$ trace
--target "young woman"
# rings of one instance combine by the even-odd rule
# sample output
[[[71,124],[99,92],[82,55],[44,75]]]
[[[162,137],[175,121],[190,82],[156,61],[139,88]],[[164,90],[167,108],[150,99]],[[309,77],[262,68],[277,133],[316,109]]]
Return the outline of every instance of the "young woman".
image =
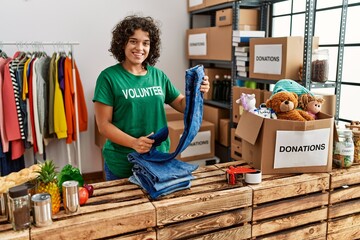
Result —
[[[93,100],[96,120],[99,131],[107,140],[103,148],[104,165],[106,180],[112,180],[130,177],[132,173],[132,164],[128,161],[127,156],[130,152],[147,153],[151,148],[154,141],[146,137],[167,125],[164,104],[168,104],[178,111],[184,112],[186,103],[185,96],[176,89],[164,72],[154,67],[160,55],[160,31],[154,20],[150,17],[127,16],[114,27],[111,45],[109,50],[119,63],[103,70],[98,77]],[[208,77],[205,75],[200,91],[205,92],[209,91]],[[161,144],[158,149],[163,152],[169,152],[169,139]]]

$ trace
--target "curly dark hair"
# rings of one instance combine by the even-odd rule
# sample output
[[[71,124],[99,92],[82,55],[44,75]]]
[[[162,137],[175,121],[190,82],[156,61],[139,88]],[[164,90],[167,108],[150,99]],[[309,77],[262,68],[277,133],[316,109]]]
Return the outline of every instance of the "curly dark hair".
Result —
[[[160,47],[161,43],[160,38],[160,30],[152,17],[141,17],[136,15],[132,15],[126,17],[115,26],[112,32],[113,35],[109,52],[111,52],[115,59],[117,59],[121,64],[125,59],[125,53],[124,49],[127,43],[128,43],[129,37],[133,35],[136,30],[140,29],[144,31],[149,33],[150,41],[150,50],[148,56],[142,64],[145,68],[148,64],[152,66],[156,64],[160,55]]]

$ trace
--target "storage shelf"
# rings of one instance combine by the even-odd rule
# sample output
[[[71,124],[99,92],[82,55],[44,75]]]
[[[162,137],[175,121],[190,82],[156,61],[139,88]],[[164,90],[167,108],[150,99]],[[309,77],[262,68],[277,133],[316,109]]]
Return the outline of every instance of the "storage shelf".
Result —
[[[270,84],[276,84],[278,80],[259,79],[258,79],[242,77],[237,76],[236,80],[249,81],[253,81],[257,83]],[[318,82],[311,82],[311,88],[332,88],[336,87],[336,83],[332,81],[329,81],[324,83]]]
[[[231,69],[232,67],[232,61],[219,60],[199,59],[191,59],[190,61],[192,66],[199,64],[201,64],[205,66],[206,67],[215,67],[226,68]]]
[[[200,9],[192,11],[191,10],[191,14],[211,14],[216,11],[219,10],[227,8],[232,8],[233,6],[233,2],[228,2],[226,3],[225,3]],[[239,3],[239,5],[242,7],[258,7],[264,2],[274,2],[272,1],[251,0],[244,0]],[[283,1],[285,0],[281,0],[279,1]]]
[[[332,88],[336,87],[336,82],[327,82],[323,83],[319,82],[311,82],[311,88]]]
[[[225,109],[230,109],[230,103],[225,101],[220,101],[208,100],[204,100],[204,103],[208,105],[213,105],[211,106],[219,107]]]

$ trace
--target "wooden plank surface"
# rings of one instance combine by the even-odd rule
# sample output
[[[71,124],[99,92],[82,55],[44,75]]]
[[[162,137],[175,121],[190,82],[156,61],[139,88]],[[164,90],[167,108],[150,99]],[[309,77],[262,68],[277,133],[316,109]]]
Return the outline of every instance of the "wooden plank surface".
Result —
[[[357,215],[353,215],[336,219],[337,220],[329,220],[328,225],[328,240],[350,239],[359,239],[360,237],[360,214],[355,214]]]
[[[183,221],[200,217],[216,213],[223,212],[239,208],[249,207],[251,204],[252,194],[250,189],[246,187],[231,189],[215,191],[201,193],[169,199],[153,202],[156,210],[157,218],[157,225],[159,226],[177,222]]]
[[[360,213],[360,165],[355,165],[347,169],[334,169],[330,174],[330,185],[329,210],[329,219],[332,219],[344,216]]]
[[[329,213],[328,218],[331,219],[343,216],[350,215],[356,213],[360,213],[360,199],[355,199],[353,200],[344,202],[336,204],[336,205],[329,206]]]
[[[273,217],[275,217],[305,210],[323,206],[328,205],[329,192],[323,193],[317,193],[309,195],[277,201],[264,204],[257,206],[253,206],[253,221],[257,221]]]
[[[156,235],[156,231],[153,229],[149,229],[151,230],[138,232],[131,234],[125,235],[117,237],[113,237],[110,239],[115,240],[155,240],[157,239]]]
[[[121,233],[125,236],[134,232],[144,230],[155,227],[156,223],[155,218],[155,208],[140,188],[124,179],[120,180],[98,183],[94,184],[94,195],[89,199],[85,205],[81,206],[78,212],[73,214],[66,214],[63,209],[57,214],[53,216],[53,222],[50,226],[38,228],[34,227],[31,230],[31,239],[89,239],[109,237],[115,236],[120,237]]]
[[[225,228],[234,227],[251,221],[251,208],[246,208],[242,209],[238,209],[221,213],[194,219],[194,220],[187,221],[158,228],[157,233],[157,240],[163,240],[172,239],[172,240],[184,238],[188,239],[193,236],[199,235],[203,235],[209,232],[217,231],[221,230]],[[242,234],[243,238],[251,238],[251,232],[248,232],[248,235]]]
[[[30,237],[30,230],[28,229],[20,231],[14,231],[11,224],[8,222],[6,217],[4,216],[0,216],[0,238],[1,240],[5,239],[14,240],[22,240],[29,239]]]
[[[354,199],[360,199],[360,185],[352,185],[345,188],[343,188],[341,187],[332,191],[330,191],[330,198],[329,203],[330,205],[346,201]]]
[[[327,212],[328,210],[326,206],[322,208],[318,208],[303,212],[289,215],[282,216],[259,222],[253,223],[252,228],[252,237],[255,237],[264,235],[281,231],[288,230],[292,228],[298,227],[306,224],[319,222],[327,220]]]
[[[232,228],[225,229],[220,231],[212,232],[214,233],[203,234],[200,236],[191,238],[187,238],[187,240],[241,240],[248,239],[251,234],[251,227],[250,223],[245,225]]]
[[[333,189],[338,188],[344,186],[352,185],[356,184],[360,184],[360,164],[356,165],[354,165],[347,169],[335,169],[330,173],[331,183],[330,188]]]
[[[314,174],[303,174],[289,177],[287,176],[281,178],[268,180],[263,180],[260,184],[256,185],[249,185],[249,187],[253,189],[254,198],[253,199],[253,204],[259,204],[278,200],[287,198],[294,197],[317,192],[325,191],[329,189],[329,174],[325,173],[318,173]]]
[[[263,240],[279,240],[283,239],[290,240],[326,240],[327,230],[327,224],[326,222],[323,222],[319,223],[303,226],[293,229],[285,231],[283,231],[263,237],[260,238]]]

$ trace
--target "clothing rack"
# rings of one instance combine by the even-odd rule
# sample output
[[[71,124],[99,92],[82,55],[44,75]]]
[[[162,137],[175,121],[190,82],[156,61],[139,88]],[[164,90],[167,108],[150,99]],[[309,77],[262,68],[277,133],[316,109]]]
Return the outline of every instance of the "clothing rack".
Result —
[[[78,106],[76,76],[75,64],[74,55],[74,46],[81,44],[78,42],[43,42],[39,41],[29,42],[25,41],[25,42],[21,41],[17,42],[4,42],[0,41],[0,50],[2,48],[1,47],[7,45],[11,45],[19,47],[24,46],[70,46],[72,65],[72,76],[74,88],[75,96],[75,111],[76,133],[77,139],[76,144],[76,148],[78,167],[81,173],[82,173],[81,155],[80,146],[80,135],[78,118]],[[71,164],[71,159],[70,155],[69,144],[65,144],[67,145],[68,160],[68,164]]]

